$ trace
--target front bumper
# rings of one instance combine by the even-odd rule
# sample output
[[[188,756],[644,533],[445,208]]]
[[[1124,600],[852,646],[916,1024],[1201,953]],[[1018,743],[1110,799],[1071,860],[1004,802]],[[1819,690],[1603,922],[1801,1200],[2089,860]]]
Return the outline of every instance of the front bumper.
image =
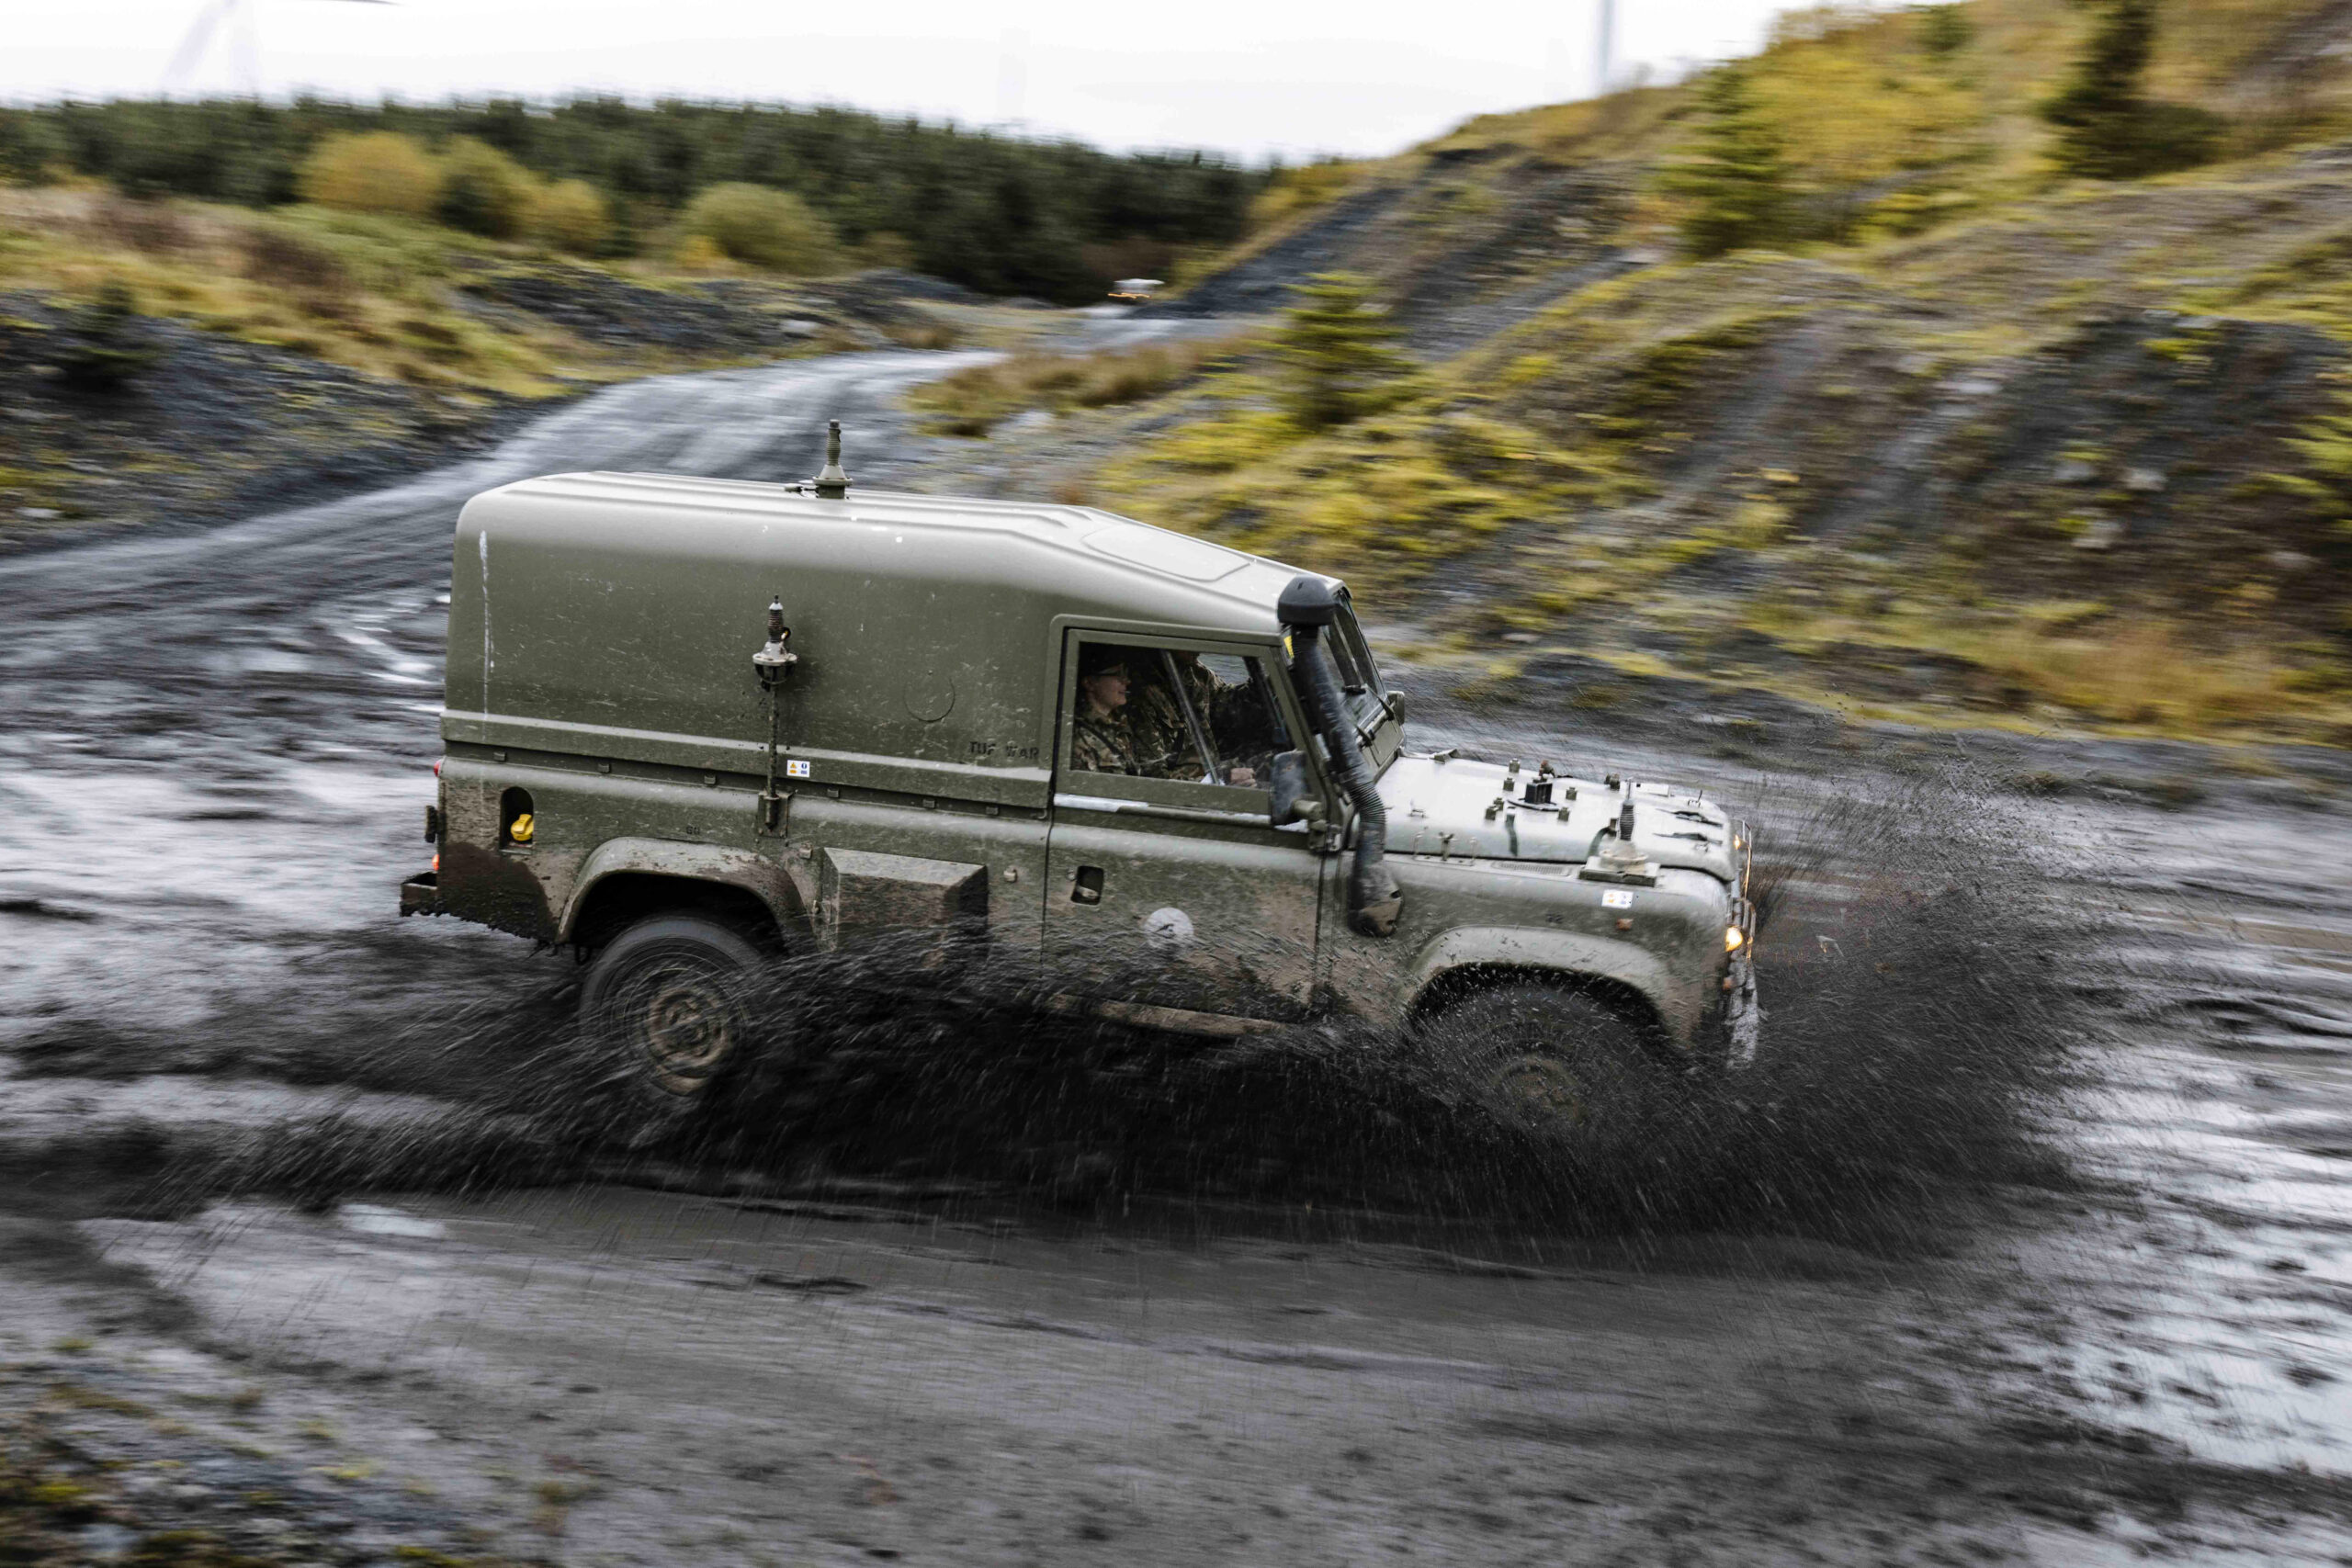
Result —
[[[437,872],[428,871],[407,879],[401,884],[400,893],[400,910],[401,915],[438,915],[445,912],[437,882]]]
[[[1725,1065],[1735,1070],[1754,1063],[1761,1042],[1762,1015],[1753,960],[1745,947],[1735,959],[1725,978],[1727,992],[1722,1021]]]
[[[1724,981],[1726,995],[1722,1024],[1726,1066],[1736,1070],[1753,1064],[1761,1043],[1762,1011],[1758,997],[1754,957],[1757,942],[1757,909],[1750,897],[1753,872],[1754,839],[1752,827],[1742,821],[1734,828],[1734,841],[1739,852],[1737,895],[1733,913],[1736,925],[1746,934],[1740,947],[1733,953]]]

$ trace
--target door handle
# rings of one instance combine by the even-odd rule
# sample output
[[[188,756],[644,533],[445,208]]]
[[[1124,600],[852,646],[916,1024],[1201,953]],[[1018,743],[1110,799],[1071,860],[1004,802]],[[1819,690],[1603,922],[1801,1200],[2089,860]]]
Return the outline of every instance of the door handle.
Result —
[[[1098,905],[1102,897],[1103,869],[1094,866],[1080,866],[1073,874],[1072,902],[1088,905]]]

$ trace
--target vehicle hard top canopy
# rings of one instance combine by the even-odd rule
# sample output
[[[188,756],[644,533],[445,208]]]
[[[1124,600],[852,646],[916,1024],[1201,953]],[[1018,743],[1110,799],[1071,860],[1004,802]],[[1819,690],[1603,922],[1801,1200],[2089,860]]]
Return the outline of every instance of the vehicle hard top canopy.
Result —
[[[786,739],[797,750],[1043,776],[1049,765],[1056,617],[1180,625],[1258,640],[1277,635],[1276,599],[1295,569],[1091,508],[865,491],[821,500],[799,486],[642,474],[582,473],[523,480],[474,497],[457,524],[444,739],[600,755],[712,756],[685,765],[738,767],[765,742],[764,708],[747,658],[759,644],[769,598],[780,598],[797,653]]]

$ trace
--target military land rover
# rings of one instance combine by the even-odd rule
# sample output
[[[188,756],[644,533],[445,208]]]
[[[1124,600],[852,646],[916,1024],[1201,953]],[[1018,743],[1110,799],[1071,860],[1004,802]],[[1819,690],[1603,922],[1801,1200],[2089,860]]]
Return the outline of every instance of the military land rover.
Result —
[[[935,938],[941,963],[983,951],[992,970],[1049,979],[1048,1003],[1194,1035],[1240,1036],[1335,1011],[1472,1040],[1499,1094],[1572,1101],[1592,1064],[1636,1060],[1680,1070],[1742,1059],[1756,1026],[1746,828],[1691,792],[1407,750],[1401,700],[1385,687],[1341,583],[1087,507],[859,492],[831,460],[817,481],[781,485],[628,473],[564,474],[510,484],[473,498],[457,524],[434,869],[403,886],[402,911],[452,914],[588,957],[581,1004],[585,1028],[639,1074],[649,1103],[690,1102],[751,1036],[738,978],[775,954]],[[923,964],[876,966],[920,981]]]

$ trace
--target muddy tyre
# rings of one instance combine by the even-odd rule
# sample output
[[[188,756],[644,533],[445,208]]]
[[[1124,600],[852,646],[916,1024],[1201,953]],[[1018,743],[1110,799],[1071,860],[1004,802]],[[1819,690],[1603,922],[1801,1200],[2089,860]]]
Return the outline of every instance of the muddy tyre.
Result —
[[[1562,986],[1520,982],[1482,991],[1445,1010],[1422,1030],[1443,1071],[1464,1093],[1513,1124],[1553,1134],[1590,1134],[1623,1119],[1611,1110],[1630,1110],[1635,1099],[1656,1093],[1668,1077],[1657,1055],[1654,1033],[1598,996]]]
[[[752,1021],[747,993],[762,955],[754,944],[735,928],[701,915],[667,914],[639,920],[604,947],[591,964],[581,993],[578,1021],[605,1088],[615,1092],[632,1125],[615,1129],[627,1140],[657,1135],[684,1121],[707,1099],[710,1088],[747,1048]]]

